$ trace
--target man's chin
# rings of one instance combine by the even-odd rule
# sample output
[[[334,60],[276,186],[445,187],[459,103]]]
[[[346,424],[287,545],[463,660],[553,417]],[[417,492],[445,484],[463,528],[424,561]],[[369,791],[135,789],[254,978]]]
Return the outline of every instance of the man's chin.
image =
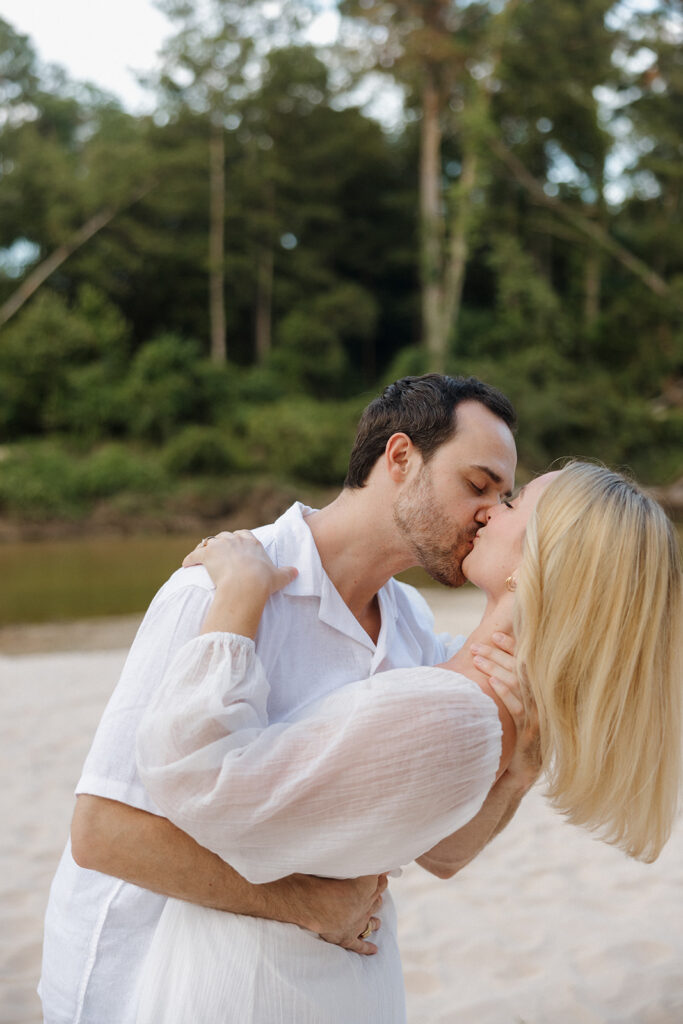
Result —
[[[432,565],[434,564],[423,564],[423,567],[430,577],[440,584],[452,588],[457,588],[463,585],[467,581],[462,569],[462,565],[460,561],[453,561],[446,564]]]

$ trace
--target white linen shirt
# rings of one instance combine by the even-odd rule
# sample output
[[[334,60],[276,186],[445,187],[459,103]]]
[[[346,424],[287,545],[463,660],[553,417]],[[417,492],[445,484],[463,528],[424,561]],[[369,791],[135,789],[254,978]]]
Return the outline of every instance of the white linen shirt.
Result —
[[[297,566],[300,575],[267,603],[256,640],[257,651],[271,685],[267,716],[272,723],[286,719],[306,704],[346,684],[384,670],[437,663],[450,655],[450,639],[434,636],[430,609],[415,590],[392,579],[379,592],[381,627],[376,646],[346,606],[323,569],[313,538],[303,517],[312,510],[296,502],[276,523],[253,531],[275,564]],[[134,1024],[135,994],[140,970],[165,902],[165,897],[101,873],[78,867],[67,844],[52,885],[47,911],[40,992],[46,1024]],[[203,566],[177,571],[156,595],[140,627],[118,683],[102,718],[75,791],[116,800],[152,813],[160,813],[143,786],[136,769],[135,740],[139,721],[177,651],[199,632],[215,590]]]

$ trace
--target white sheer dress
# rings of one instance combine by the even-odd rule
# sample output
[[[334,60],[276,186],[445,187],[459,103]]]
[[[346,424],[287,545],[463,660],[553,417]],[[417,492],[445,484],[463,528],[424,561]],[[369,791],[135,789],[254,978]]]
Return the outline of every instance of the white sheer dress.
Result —
[[[146,712],[138,734],[138,765],[143,781],[162,812],[201,844],[217,853],[252,883],[263,883],[298,872],[329,877],[353,877],[398,869],[468,822],[477,813],[493,783],[501,751],[501,729],[496,706],[471,680],[444,669],[421,667],[384,672],[346,686],[299,712],[295,721],[267,725],[266,708],[269,687],[252,641],[232,634],[214,633],[193,639],[179,651],[154,702]],[[139,1024],[359,1024],[363,1022],[398,1024],[405,1019],[402,976],[393,923],[385,918],[376,939],[379,954],[367,958],[341,949],[294,925],[218,912],[176,900],[166,902],[140,981]]]

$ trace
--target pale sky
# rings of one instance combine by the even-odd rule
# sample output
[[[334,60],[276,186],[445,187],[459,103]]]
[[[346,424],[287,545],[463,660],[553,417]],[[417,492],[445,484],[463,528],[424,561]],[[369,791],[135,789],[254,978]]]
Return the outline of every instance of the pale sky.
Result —
[[[79,81],[89,81],[117,95],[127,109],[134,113],[150,110],[153,104],[152,96],[137,84],[135,71],[151,71],[156,65],[158,52],[165,38],[172,30],[166,18],[155,8],[150,0],[0,0],[0,15],[22,34],[29,36],[41,61],[63,65],[72,79]],[[334,36],[336,20],[331,3],[321,3],[322,11],[309,30],[308,35],[313,42],[327,42]]]
[[[117,95],[131,112],[150,109],[152,100],[136,83],[135,70],[148,71],[155,66],[157,52],[169,30],[168,22],[149,0],[0,0],[0,16],[7,21],[19,32],[30,37],[39,57],[45,62],[62,64],[72,79],[91,82]]]

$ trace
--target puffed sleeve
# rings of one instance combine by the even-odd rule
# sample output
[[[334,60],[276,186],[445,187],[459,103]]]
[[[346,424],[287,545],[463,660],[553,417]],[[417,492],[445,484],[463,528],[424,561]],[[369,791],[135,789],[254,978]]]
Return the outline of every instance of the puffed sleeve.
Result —
[[[144,783],[163,813],[201,844],[217,853],[251,882],[262,883],[297,872],[334,877],[352,877],[385,871],[411,861],[475,817],[494,781],[501,750],[501,729],[496,706],[471,680],[444,669],[423,667],[388,671],[341,688],[310,707],[294,722],[267,725],[266,708],[269,686],[251,640],[231,634],[215,633],[193,639],[178,652],[137,733],[138,767]]]

